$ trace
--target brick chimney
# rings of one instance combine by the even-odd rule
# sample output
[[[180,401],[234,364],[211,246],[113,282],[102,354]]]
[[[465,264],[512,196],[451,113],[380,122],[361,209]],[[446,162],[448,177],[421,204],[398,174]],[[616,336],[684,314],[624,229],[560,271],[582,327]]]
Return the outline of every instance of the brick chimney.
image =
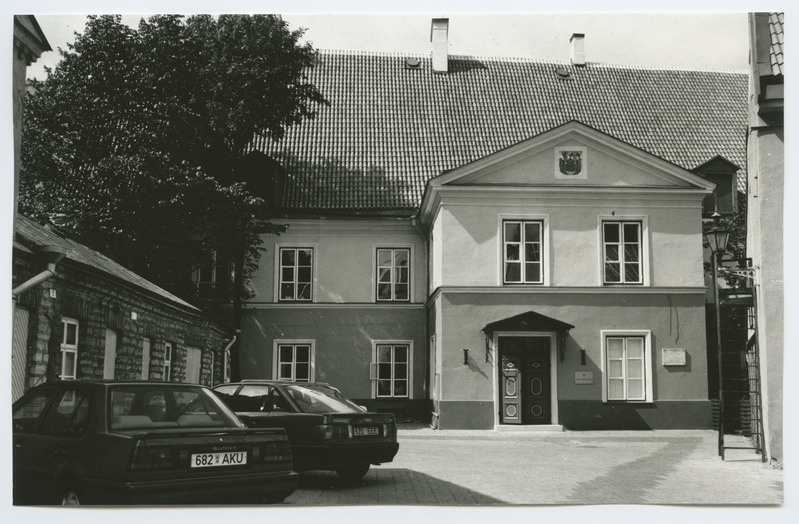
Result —
[[[432,43],[432,68],[435,73],[448,73],[448,32],[449,18],[433,18],[431,26],[431,35],[430,39]]]
[[[582,33],[574,33],[570,39],[570,58],[573,65],[582,67],[586,65],[584,43],[585,45],[585,35]]]

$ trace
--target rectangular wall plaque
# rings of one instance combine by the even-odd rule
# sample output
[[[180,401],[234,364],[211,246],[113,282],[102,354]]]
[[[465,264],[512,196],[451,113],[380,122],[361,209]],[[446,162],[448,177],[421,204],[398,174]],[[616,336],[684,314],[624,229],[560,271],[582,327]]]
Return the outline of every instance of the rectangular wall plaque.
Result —
[[[575,384],[584,384],[588,385],[593,384],[593,372],[587,371],[589,372],[579,371],[575,373]]]
[[[662,348],[662,362],[663,366],[682,366],[686,365],[686,350],[682,348]]]

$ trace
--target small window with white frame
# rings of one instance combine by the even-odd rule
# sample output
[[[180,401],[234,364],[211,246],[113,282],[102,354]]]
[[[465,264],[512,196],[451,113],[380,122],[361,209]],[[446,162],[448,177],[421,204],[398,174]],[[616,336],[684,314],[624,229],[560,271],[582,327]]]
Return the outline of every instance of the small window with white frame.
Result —
[[[603,262],[603,284],[643,284],[642,231],[642,225],[640,221],[602,221]]]
[[[296,382],[312,382],[314,379],[314,345],[312,341],[275,341],[274,364],[274,370],[273,375],[276,380]]]
[[[167,382],[171,381],[172,375],[172,368],[173,356],[174,348],[172,342],[165,342],[164,358],[163,365],[163,380]]]
[[[280,247],[279,252],[279,280],[278,295],[279,301],[285,301],[308,302],[312,301],[314,249],[309,247]]]
[[[373,345],[373,361],[371,366],[370,375],[373,385],[373,398],[411,398],[412,372],[412,342],[375,341]]]
[[[544,284],[543,244],[544,229],[542,220],[504,220],[503,225],[503,284]]]
[[[376,301],[385,302],[391,301],[404,302],[410,301],[410,276],[411,252],[410,248],[382,248],[377,248],[376,257]]]
[[[603,331],[603,371],[604,377],[603,384],[604,402],[649,402],[653,401],[652,364],[650,341],[650,333],[646,331]]]
[[[62,317],[61,365],[61,380],[73,380],[77,378],[78,347],[79,331],[79,322],[74,319]]]

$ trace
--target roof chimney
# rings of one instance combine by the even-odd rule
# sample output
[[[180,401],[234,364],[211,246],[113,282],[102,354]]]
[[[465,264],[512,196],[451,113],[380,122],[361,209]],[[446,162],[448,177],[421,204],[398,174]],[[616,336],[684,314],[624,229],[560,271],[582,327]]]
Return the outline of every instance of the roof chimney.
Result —
[[[448,73],[448,30],[449,18],[433,18],[431,26],[431,35],[430,39],[432,43],[432,68],[435,73]]]
[[[570,58],[573,65],[582,67],[586,65],[584,45],[585,39],[585,34],[581,33],[574,33],[570,39]]]

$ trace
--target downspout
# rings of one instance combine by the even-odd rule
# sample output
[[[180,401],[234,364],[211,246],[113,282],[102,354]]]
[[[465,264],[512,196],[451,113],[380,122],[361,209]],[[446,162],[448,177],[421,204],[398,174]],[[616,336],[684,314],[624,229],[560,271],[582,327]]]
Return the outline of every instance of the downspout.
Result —
[[[58,246],[44,245],[36,249],[36,254],[44,257],[48,259],[47,269],[36,275],[20,285],[12,289],[12,299],[15,304],[19,296],[25,291],[55,276],[56,264],[62,260],[66,254],[64,250]]]
[[[236,343],[237,339],[237,335],[234,335],[227,345],[224,349],[222,355],[223,361],[222,380],[223,384],[225,380],[225,371],[227,363],[227,358],[228,352],[232,346]],[[229,379],[231,377],[226,377]]]

